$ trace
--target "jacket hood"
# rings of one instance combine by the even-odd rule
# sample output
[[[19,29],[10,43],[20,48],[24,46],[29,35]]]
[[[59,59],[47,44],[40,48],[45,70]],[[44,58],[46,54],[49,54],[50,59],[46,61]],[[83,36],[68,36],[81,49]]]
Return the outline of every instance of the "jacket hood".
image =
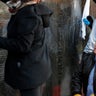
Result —
[[[35,6],[35,10],[38,15],[42,17],[43,25],[45,27],[49,27],[50,21],[50,17],[53,13],[52,10],[51,10],[47,7],[45,5],[38,3],[40,4],[36,4]]]

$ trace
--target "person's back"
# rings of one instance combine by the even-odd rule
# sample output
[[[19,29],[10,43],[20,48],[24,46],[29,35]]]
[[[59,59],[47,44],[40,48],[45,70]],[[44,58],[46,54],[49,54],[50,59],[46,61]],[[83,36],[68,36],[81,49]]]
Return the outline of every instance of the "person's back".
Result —
[[[7,29],[8,29],[7,38],[1,37],[0,38],[0,48],[2,48],[8,50],[8,54],[7,59],[5,65],[5,82],[6,82],[12,87],[15,89],[19,89],[21,93],[22,96],[39,96],[40,94],[40,86],[47,81],[51,74],[51,66],[49,54],[46,42],[45,41],[45,33],[44,29],[45,27],[49,27],[49,21],[51,14],[52,16],[52,11],[44,5],[38,3],[38,0],[23,0],[15,2],[15,5],[13,2],[14,0],[12,1],[8,1],[7,4],[9,6],[9,10],[12,14],[12,15],[8,24]]]

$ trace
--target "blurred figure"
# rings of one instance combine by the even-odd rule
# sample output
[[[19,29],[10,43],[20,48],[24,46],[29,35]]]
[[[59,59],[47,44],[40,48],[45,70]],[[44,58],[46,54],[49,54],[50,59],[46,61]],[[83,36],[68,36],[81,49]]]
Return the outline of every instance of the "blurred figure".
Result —
[[[0,37],[0,48],[2,48],[8,50],[8,54],[7,59],[5,65],[5,79],[4,77],[5,82],[11,86],[13,88],[20,91],[20,95],[23,96],[42,96],[41,90],[40,87],[47,81],[51,74],[51,66],[49,54],[47,45],[45,41],[45,33],[44,28],[49,27],[50,16],[52,15],[52,11],[44,5],[40,3],[42,1],[40,0],[14,0],[10,1],[2,0],[2,2],[6,3],[6,4],[9,8],[9,12],[12,14],[10,19],[8,23],[7,30],[7,37]]]
[[[72,77],[72,96],[82,96],[82,87],[83,89],[84,96],[95,96],[96,94],[96,70],[95,72],[96,68],[96,20],[91,17],[92,16],[87,16],[87,18],[85,18],[84,23],[89,26],[92,30],[90,34],[89,39],[84,49],[81,62],[77,67],[77,68],[73,74]]]

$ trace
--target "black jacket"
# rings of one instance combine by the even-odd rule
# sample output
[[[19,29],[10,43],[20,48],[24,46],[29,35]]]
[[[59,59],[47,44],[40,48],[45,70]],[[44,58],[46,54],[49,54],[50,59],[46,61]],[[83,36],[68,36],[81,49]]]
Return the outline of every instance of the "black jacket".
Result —
[[[83,91],[85,95],[83,96],[86,96],[88,82],[88,78],[91,71],[94,66],[95,62],[94,57],[95,59],[95,57],[94,53],[83,53],[82,58],[82,60],[81,65],[80,63],[76,69],[77,70],[73,73],[72,80],[72,96],[75,94],[81,94],[82,92],[81,91],[83,87]],[[93,83],[93,88],[96,96],[96,70],[95,68],[95,72],[93,80],[94,80]]]
[[[8,28],[7,26],[8,31],[7,38],[1,37],[0,38],[0,48],[2,48],[8,50],[8,55],[5,66],[5,82],[6,82],[14,88],[24,89],[37,87],[38,86],[43,83],[48,79],[51,74],[51,68],[49,55],[47,45],[45,41],[45,36],[44,27],[49,27],[49,23],[48,19],[51,15],[52,13],[48,8],[41,4],[32,5],[28,5],[22,8],[14,15],[13,14],[8,24]]]

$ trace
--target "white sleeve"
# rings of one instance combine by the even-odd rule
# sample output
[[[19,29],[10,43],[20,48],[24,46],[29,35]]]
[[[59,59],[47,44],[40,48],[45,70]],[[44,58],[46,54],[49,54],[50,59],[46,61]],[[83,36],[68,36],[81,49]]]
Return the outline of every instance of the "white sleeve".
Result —
[[[94,44],[96,43],[96,18],[93,23],[92,31],[91,31],[88,42],[87,43],[87,44],[84,49],[84,52],[88,53],[89,52],[93,52],[94,48]]]
[[[82,34],[82,38],[85,39],[86,33],[86,26],[83,21],[83,19],[87,17],[89,15],[90,7],[90,0],[86,0],[86,1],[83,12],[82,19],[82,26],[81,30]]]

